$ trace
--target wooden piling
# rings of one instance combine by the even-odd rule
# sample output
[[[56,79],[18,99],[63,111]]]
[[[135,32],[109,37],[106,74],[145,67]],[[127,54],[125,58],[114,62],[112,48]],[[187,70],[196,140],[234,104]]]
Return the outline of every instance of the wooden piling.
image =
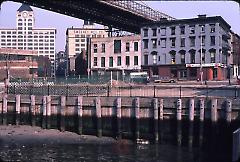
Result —
[[[194,102],[194,98],[192,98],[190,99],[189,108],[189,118],[190,122],[193,122],[194,118],[194,105],[195,107]]]
[[[59,123],[60,126],[59,127],[60,131],[65,131],[65,116],[66,102],[66,96],[61,96],[61,100],[60,115],[60,125]]]
[[[226,106],[225,111],[226,115],[225,118],[226,116],[226,121],[230,123],[231,121],[232,105],[232,102],[229,98],[226,102]]]
[[[159,115],[159,119],[162,120],[164,119],[164,112],[163,107],[164,109],[163,103],[163,99],[160,99],[159,102],[159,112],[160,110]]]
[[[211,110],[211,121],[213,122],[217,122],[217,99],[212,99]]]
[[[83,97],[82,96],[78,96],[77,101],[77,120],[78,118],[77,122],[78,120],[77,127],[77,131],[79,135],[80,133],[80,136],[83,132],[82,123],[83,109],[83,105],[82,100],[83,102]]]
[[[17,126],[18,125],[20,124],[20,105],[21,101],[19,100],[21,100],[20,95],[16,95],[16,105],[15,105],[16,119],[15,117],[16,121],[15,120]]]
[[[204,103],[204,99],[200,99],[199,103],[200,101],[200,121],[203,122],[204,120],[204,107],[205,107]]]
[[[50,129],[51,127],[51,96],[47,96],[47,101],[46,114],[47,118],[46,116],[46,125],[47,129]]]
[[[36,113],[35,106],[35,95],[31,95],[30,98],[31,105],[30,106],[30,111],[31,121],[31,125],[34,126],[36,125],[35,118]]]
[[[156,98],[154,98],[153,101],[154,117],[153,120],[154,118],[154,139],[155,143],[158,143],[159,139],[158,128],[158,99]]]
[[[3,118],[3,125],[7,125],[7,114],[8,110],[7,107],[8,105],[7,94],[4,94],[3,97],[3,108],[2,112],[3,116],[2,114]]]
[[[119,140],[120,139],[122,138],[121,123],[121,97],[117,97],[116,102],[117,116],[117,120],[116,118],[117,122],[115,123],[117,123],[116,136]]]
[[[46,122],[47,108],[47,96],[43,96],[43,100],[42,111],[42,128],[45,129],[46,129]]]
[[[139,118],[140,104],[139,97],[138,97],[134,99],[135,114],[135,138],[136,140],[140,138],[139,125]]]
[[[181,121],[177,121],[177,145],[180,146],[182,145],[182,126]]]
[[[100,97],[96,97],[95,101],[96,111],[96,117],[97,121],[96,119],[97,123],[96,122],[97,125],[97,135],[98,137],[102,137],[102,128],[101,113],[101,102]]]
[[[177,120],[179,120],[179,122],[182,118],[181,114],[182,116],[182,101],[183,100],[179,99],[177,101]]]

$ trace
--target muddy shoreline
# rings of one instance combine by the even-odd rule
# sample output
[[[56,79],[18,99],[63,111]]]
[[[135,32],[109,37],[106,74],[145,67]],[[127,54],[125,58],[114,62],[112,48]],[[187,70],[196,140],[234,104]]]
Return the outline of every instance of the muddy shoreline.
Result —
[[[38,144],[91,144],[133,144],[133,142],[129,140],[117,140],[111,137],[102,137],[100,138],[95,136],[89,135],[79,135],[75,133],[66,131],[62,132],[58,130],[54,129],[43,129],[39,127],[36,127],[20,125],[21,126],[12,125],[2,126],[1,124],[0,129],[0,145],[11,144],[35,145]]]

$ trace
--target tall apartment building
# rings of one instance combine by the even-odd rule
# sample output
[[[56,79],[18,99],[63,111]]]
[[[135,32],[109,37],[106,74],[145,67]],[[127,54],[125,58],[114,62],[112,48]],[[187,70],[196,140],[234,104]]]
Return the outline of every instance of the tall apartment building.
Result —
[[[221,80],[226,79],[229,74],[229,58],[231,54],[229,51],[230,49],[229,41],[230,37],[230,26],[221,16],[210,17],[206,17],[206,15],[199,15],[198,18],[175,20],[169,21],[165,20],[144,25],[141,29],[142,43],[142,67],[149,72],[150,76],[154,75],[172,77],[170,78],[194,80],[198,79],[209,80]]]
[[[17,11],[16,18],[16,29],[0,29],[0,48],[10,48],[14,49],[33,50],[37,51],[39,57],[40,56],[47,56],[51,62],[52,71],[51,69],[52,76],[55,76],[55,49],[56,29],[54,28],[35,28],[35,20],[34,13],[31,7],[27,5],[23,4]]]
[[[100,29],[96,28],[94,24],[88,21],[84,21],[84,24],[82,28],[68,28],[66,32],[66,54],[69,60],[69,63],[68,67],[70,68],[67,70],[73,73],[75,72],[75,59],[70,59],[71,58],[75,58],[83,51],[87,51],[88,42],[91,42],[87,40],[90,38],[101,38],[108,37],[107,28]],[[73,61],[70,62],[70,60],[71,60]]]
[[[141,39],[140,35],[133,35],[129,36],[116,37],[98,38],[92,38],[91,41],[91,70],[92,74],[103,74],[107,71],[111,71],[114,73],[119,72],[117,73],[126,75],[134,71],[140,71],[141,69]]]

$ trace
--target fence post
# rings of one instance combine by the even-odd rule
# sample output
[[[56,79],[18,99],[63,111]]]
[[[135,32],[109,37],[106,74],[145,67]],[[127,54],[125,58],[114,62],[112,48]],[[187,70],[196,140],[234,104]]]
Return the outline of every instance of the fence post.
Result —
[[[78,119],[78,126],[77,131],[78,129],[78,134],[82,135],[80,134],[84,133],[82,131],[82,123],[83,109],[82,110],[83,106],[83,101],[82,103],[83,99],[82,96],[78,96],[77,101],[78,104],[77,105]]]
[[[16,125],[19,125],[20,121],[20,101],[21,103],[20,99],[21,101],[20,95],[16,95]]]
[[[30,110],[31,118],[31,125],[34,126],[35,126],[35,95],[31,95],[30,97],[31,103],[31,112]]]
[[[110,88],[108,84],[107,89],[107,97],[109,97],[110,93],[109,95],[110,91]]]
[[[117,125],[116,123],[117,127],[117,131],[116,134],[117,138],[121,139],[122,138],[121,127],[121,97],[117,97],[116,104],[117,114],[116,112],[117,116],[116,114],[117,118]]]

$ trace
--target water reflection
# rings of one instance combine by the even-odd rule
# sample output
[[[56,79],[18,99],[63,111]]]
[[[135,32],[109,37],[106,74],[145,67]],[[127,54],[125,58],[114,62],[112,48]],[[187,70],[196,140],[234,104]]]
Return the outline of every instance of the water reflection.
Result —
[[[223,162],[227,162],[231,161],[231,132],[239,127],[239,123],[235,122],[228,124],[224,122],[212,123],[209,121],[202,122],[198,121],[192,123],[184,120],[180,122],[174,121],[167,121],[160,123],[159,131],[160,137],[160,143],[158,144],[140,145],[121,142],[113,144],[68,144],[64,145],[44,144],[34,144],[23,145],[12,143],[0,143],[0,156],[3,161],[74,161],[93,162],[97,161],[116,162],[191,162],[210,162],[214,161]]]

